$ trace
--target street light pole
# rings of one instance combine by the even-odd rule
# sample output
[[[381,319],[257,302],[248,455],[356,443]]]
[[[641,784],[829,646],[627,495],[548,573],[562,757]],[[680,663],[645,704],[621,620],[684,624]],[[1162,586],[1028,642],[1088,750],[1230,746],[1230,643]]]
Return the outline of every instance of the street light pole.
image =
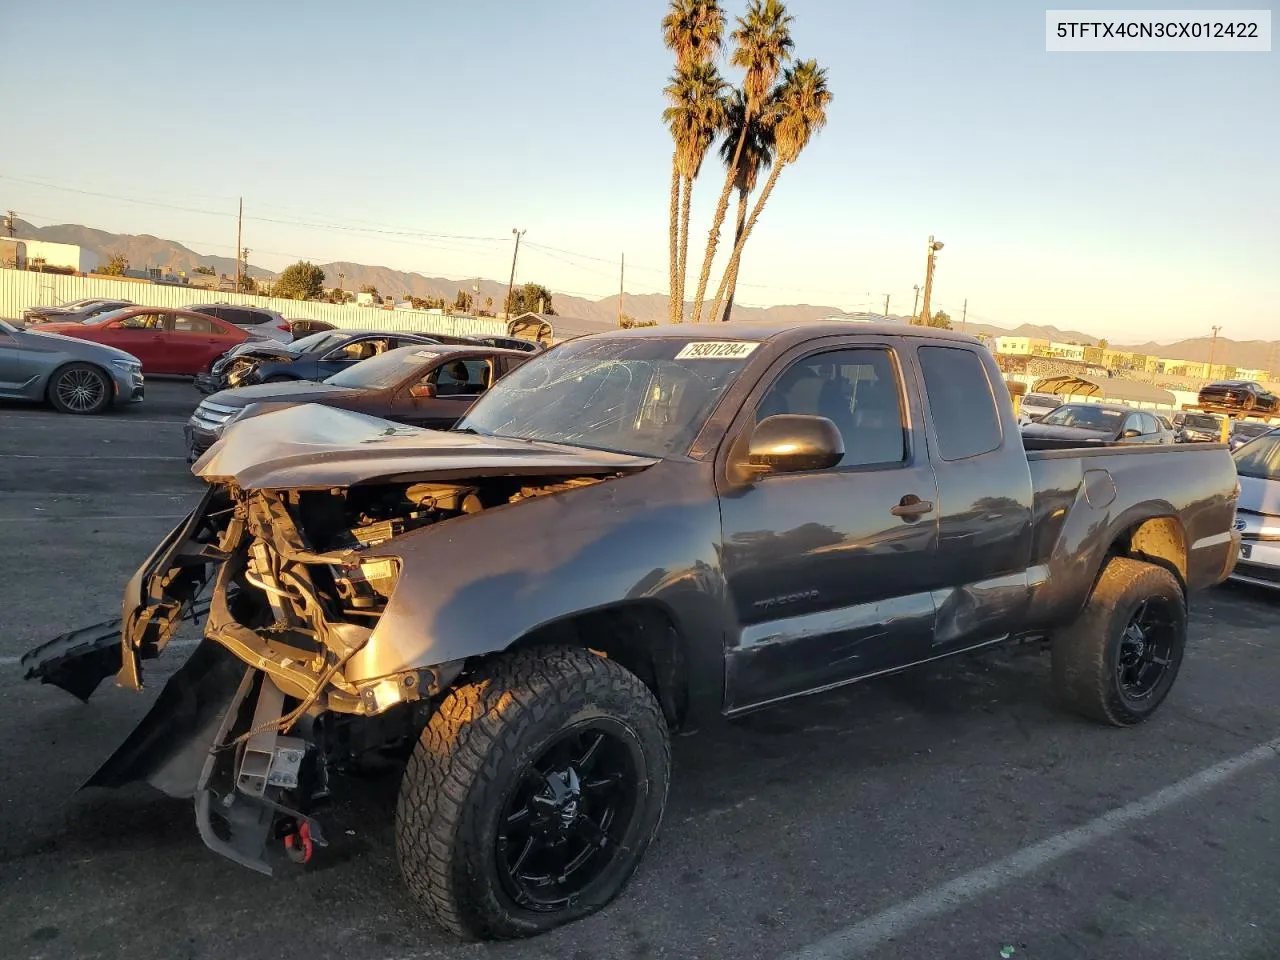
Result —
[[[504,311],[508,322],[511,318],[511,314],[513,305],[513,297],[514,279],[520,238],[527,231],[513,228],[512,233],[515,237],[515,243],[507,298]]]
[[[913,304],[911,319],[911,323],[915,324],[918,312],[919,299],[921,287],[918,285],[914,285],[915,297]]]
[[[935,240],[934,236],[930,235],[928,245],[927,266],[923,297],[923,308],[920,317],[921,325],[929,326],[931,292],[935,263],[936,252],[942,249],[945,244]]]
[[[1213,369],[1216,352],[1216,342],[1219,331],[1222,329],[1220,325],[1215,325],[1211,327],[1212,334],[1210,355],[1207,373],[1209,379],[1213,379]]]

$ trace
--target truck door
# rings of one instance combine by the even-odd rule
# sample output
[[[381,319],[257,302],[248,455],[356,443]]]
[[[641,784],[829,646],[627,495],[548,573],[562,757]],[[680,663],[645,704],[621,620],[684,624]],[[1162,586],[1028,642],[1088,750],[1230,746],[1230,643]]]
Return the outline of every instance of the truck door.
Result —
[[[933,653],[941,654],[1005,636],[1018,628],[1030,599],[1030,581],[1036,574],[1027,570],[1032,546],[1032,490],[1029,465],[998,370],[967,343],[921,344],[916,351],[928,412],[930,453],[938,487],[938,568],[943,581],[934,594],[937,611]]]
[[[796,694],[820,689],[926,658],[932,642],[938,529],[934,478],[925,447],[918,399],[903,379],[901,358],[891,344],[856,341],[857,345],[815,351],[811,344],[783,357],[757,387],[731,430],[728,457],[759,420],[780,413],[819,415],[831,419],[841,431],[846,453],[833,469],[762,476],[744,485],[724,484],[720,495],[723,535],[722,565],[739,628],[727,649],[726,697],[729,712]]]

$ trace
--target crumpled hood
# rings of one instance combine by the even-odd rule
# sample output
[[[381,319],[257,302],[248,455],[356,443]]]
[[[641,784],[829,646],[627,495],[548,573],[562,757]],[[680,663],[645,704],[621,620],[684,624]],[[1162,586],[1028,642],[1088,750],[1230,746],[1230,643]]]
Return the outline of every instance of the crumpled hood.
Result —
[[[256,360],[289,361],[297,360],[301,355],[291,352],[284,348],[279,341],[271,340],[250,340],[237,345],[224,354],[224,358],[246,358]]]
[[[1023,437],[1041,439],[1074,440],[1084,442],[1106,442],[1113,439],[1113,435],[1108,431],[1102,431],[1079,427],[1047,425],[1034,422],[1024,426],[1021,430]]]
[[[453,479],[485,476],[631,472],[657,464],[658,459],[570,446],[402,426],[383,419],[317,404],[304,404],[230,424],[222,438],[194,463],[192,473],[209,482],[233,482],[242,489],[320,489],[399,479]]]

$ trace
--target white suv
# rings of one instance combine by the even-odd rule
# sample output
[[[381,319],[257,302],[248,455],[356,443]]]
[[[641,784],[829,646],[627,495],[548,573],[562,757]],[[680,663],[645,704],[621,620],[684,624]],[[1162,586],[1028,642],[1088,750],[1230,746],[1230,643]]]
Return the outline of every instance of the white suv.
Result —
[[[223,303],[189,305],[184,309],[215,317],[250,332],[286,343],[291,342],[293,337],[289,323],[277,312],[263,308]]]

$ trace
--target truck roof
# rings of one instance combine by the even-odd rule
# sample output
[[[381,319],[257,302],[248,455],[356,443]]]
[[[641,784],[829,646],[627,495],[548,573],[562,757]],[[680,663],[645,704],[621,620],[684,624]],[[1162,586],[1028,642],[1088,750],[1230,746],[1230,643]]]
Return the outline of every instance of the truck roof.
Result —
[[[903,337],[923,337],[954,340],[960,343],[977,344],[978,340],[970,335],[946,329],[891,323],[845,323],[838,321],[815,321],[781,322],[749,320],[710,324],[675,324],[665,323],[655,326],[614,330],[588,335],[591,339],[673,337],[724,340],[778,341],[789,345],[820,337],[847,334]]]

